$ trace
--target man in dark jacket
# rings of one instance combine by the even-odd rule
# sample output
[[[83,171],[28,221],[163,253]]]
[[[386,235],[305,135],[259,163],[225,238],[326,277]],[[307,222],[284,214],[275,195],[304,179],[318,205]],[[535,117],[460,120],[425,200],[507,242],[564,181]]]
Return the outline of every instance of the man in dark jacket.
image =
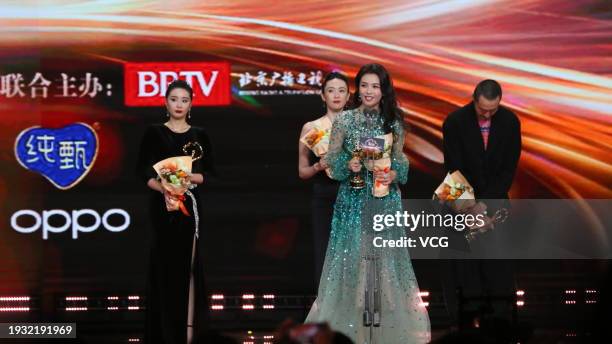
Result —
[[[521,151],[521,138],[520,121],[514,113],[500,104],[503,92],[499,83],[493,80],[484,80],[479,83],[474,90],[472,102],[449,114],[443,124],[443,139],[444,165],[447,172],[460,171],[474,189],[475,196],[479,202],[472,208],[471,213],[482,213],[492,216],[497,209],[508,206],[508,195],[516,170]],[[460,254],[446,262],[448,269],[443,282],[451,317],[459,316],[460,326],[473,320],[465,311],[475,305],[464,304],[462,314],[456,314],[457,307],[462,298],[457,299],[455,293],[458,289],[465,297],[471,297],[482,307],[486,300],[493,300],[497,296],[508,296],[512,301],[513,285],[513,270],[511,261],[499,259],[471,259],[463,260]],[[493,242],[500,240],[499,233],[503,229],[498,225],[494,229],[478,234],[469,246],[467,258],[476,258],[489,257],[489,253],[496,251]],[[495,317],[507,317],[506,306],[498,304],[487,304]]]
[[[514,177],[521,151],[521,140],[520,121],[514,113],[500,104],[502,93],[501,86],[495,80],[484,80],[477,85],[473,94],[473,101],[448,115],[443,125],[443,144],[445,169],[450,172],[458,170],[465,176],[474,189],[477,199],[506,199]]]

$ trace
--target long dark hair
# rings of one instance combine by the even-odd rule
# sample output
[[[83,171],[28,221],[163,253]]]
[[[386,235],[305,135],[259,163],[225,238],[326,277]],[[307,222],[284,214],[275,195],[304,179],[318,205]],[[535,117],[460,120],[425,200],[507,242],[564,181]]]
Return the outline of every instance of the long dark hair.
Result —
[[[404,114],[398,105],[391,77],[387,70],[380,64],[373,63],[371,64],[367,64],[361,67],[355,78],[355,92],[353,108],[357,108],[362,104],[361,97],[359,93],[359,88],[362,77],[366,74],[373,74],[377,75],[380,81],[382,96],[380,102],[381,114],[384,118],[383,130],[387,133],[392,132],[392,126],[394,121],[399,121],[400,125],[404,126],[403,118]]]

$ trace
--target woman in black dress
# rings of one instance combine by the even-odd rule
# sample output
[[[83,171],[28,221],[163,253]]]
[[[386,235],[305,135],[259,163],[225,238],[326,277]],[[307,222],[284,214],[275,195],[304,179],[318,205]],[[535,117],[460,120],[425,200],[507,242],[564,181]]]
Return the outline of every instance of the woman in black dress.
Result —
[[[311,206],[313,235],[315,256],[315,278],[318,283],[320,278],[330,234],[334,203],[338,192],[339,183],[327,176],[324,171],[328,167],[323,156],[318,157],[301,141],[298,148],[298,171],[301,179],[311,179],[313,183]],[[327,121],[332,124],[337,116],[342,112],[350,97],[348,77],[338,72],[332,72],[326,75],[321,88],[321,96],[326,108],[325,115],[313,121],[304,124],[300,137],[304,137],[314,126],[322,121]]]
[[[192,171],[188,178],[196,186],[206,181],[208,175],[214,174],[211,147],[208,137],[202,128],[190,126],[186,120],[190,115],[193,93],[192,89],[185,81],[176,80],[168,86],[166,94],[167,122],[148,127],[142,140],[138,162],[138,173],[150,190],[149,206],[152,223],[153,235],[147,296],[147,309],[145,343],[189,343],[194,335],[200,332],[206,327],[207,307],[207,297],[204,286],[202,256],[200,248],[201,244],[196,235],[196,223],[202,215],[198,192],[199,187],[190,190],[196,202],[195,208],[191,197],[185,197],[184,204],[190,216],[185,215],[182,211],[167,211],[164,198],[177,199],[174,195],[164,190],[152,166],[159,161],[170,157],[187,155],[183,147],[193,147],[196,142],[202,147],[202,158],[193,162]]]

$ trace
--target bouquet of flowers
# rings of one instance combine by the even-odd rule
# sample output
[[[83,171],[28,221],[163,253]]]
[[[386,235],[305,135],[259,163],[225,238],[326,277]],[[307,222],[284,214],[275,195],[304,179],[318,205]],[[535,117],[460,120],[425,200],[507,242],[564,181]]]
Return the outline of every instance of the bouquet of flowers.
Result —
[[[299,140],[307,147],[318,157],[324,156],[327,152],[329,148],[329,138],[332,125],[331,121],[327,117],[323,117],[313,122],[312,128]]]
[[[329,147],[330,137],[330,132],[332,127],[332,123],[327,117],[323,117],[313,122],[312,127],[304,136],[300,138],[300,142],[301,142],[307,147],[318,157],[323,158],[328,151]],[[325,171],[327,176],[331,178],[331,173],[328,167]]]
[[[391,161],[389,157],[384,158],[380,159],[374,161],[374,171],[382,171],[386,173],[389,173],[391,166]],[[378,197],[383,197],[389,194],[389,185],[383,185],[380,181],[376,180],[374,182],[373,196]]]
[[[184,204],[185,194],[191,185],[190,176],[193,160],[191,156],[176,156],[157,162],[153,167],[157,173],[162,186],[167,192],[165,199],[166,207],[167,211],[176,211],[180,209],[183,214],[190,216]]]
[[[393,142],[393,135],[389,133],[383,136],[378,136],[372,139],[366,139],[361,146],[362,150],[365,167],[370,171],[382,171],[388,174],[391,168],[391,159],[390,154]],[[376,197],[383,197],[389,194],[389,185],[385,185],[375,179],[372,194]],[[376,141],[376,145],[373,144],[373,141]],[[368,142],[372,142],[369,145]]]
[[[475,205],[476,203],[474,192],[472,187],[458,169],[452,173],[448,173],[443,181],[434,192],[433,199],[437,199],[441,201],[448,202],[453,210],[460,212],[465,210]]]
[[[452,173],[448,173],[443,181],[434,192],[433,198],[447,203],[454,211],[463,213],[482,214],[485,216],[485,224],[481,226],[476,226],[468,228],[465,233],[465,237],[469,243],[479,234],[484,233],[495,226],[493,225],[505,222],[509,214],[508,208],[501,208],[496,211],[493,216],[489,217],[486,211],[486,204],[476,201],[473,188],[459,170]]]

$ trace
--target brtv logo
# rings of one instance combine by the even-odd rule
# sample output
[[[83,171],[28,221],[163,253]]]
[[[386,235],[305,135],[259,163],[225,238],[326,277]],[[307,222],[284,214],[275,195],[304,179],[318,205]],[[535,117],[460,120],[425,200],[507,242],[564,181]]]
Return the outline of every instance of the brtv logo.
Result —
[[[125,106],[159,106],[164,104],[164,97],[169,83],[176,79],[183,79],[192,86],[194,92],[193,105],[200,106],[214,106],[229,105],[231,101],[231,94],[230,65],[226,62],[204,62],[200,63],[190,62],[178,62],[174,63],[162,62],[149,62],[145,63],[125,63],[124,70]]]

